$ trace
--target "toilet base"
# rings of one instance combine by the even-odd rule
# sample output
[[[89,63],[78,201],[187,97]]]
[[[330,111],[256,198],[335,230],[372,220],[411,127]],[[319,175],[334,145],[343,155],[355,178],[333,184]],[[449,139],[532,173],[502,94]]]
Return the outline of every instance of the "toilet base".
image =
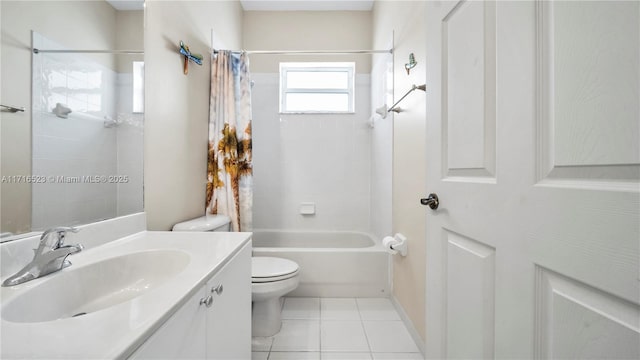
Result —
[[[291,277],[280,280],[268,282],[252,282],[252,336],[265,337],[272,336],[278,333],[282,325],[281,316],[281,298],[288,293],[296,289],[299,283],[299,278],[296,273]]]
[[[253,302],[252,307],[252,336],[256,337],[266,337],[275,335],[280,331],[282,323],[281,318],[281,306],[280,297],[272,297],[272,298],[260,301]]]

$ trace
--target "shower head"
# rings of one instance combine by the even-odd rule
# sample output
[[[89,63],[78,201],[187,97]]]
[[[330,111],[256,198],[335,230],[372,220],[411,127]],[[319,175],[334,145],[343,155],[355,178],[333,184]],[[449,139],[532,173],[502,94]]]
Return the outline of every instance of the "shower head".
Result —
[[[107,116],[104,116],[103,126],[106,128],[111,128],[119,126],[120,122],[118,120],[114,120],[111,116],[105,115]]]
[[[387,115],[388,111],[387,110],[387,106],[386,104],[376,109],[375,112],[378,114],[383,118],[381,119],[385,119]]]
[[[66,119],[68,116],[72,111],[67,105],[61,103],[57,103],[55,108],[52,109],[52,111],[57,117]]]

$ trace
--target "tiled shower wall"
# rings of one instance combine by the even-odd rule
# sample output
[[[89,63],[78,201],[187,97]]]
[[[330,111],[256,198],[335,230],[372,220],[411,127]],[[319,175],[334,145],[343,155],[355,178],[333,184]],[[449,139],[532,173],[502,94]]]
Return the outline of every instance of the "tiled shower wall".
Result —
[[[252,92],[253,133],[254,199],[253,223],[255,229],[312,230],[337,230],[370,232],[370,147],[371,129],[368,122],[370,115],[370,74],[357,74],[355,84],[355,114],[279,114],[279,73],[254,73],[250,76],[255,82]],[[302,202],[313,202],[316,206],[316,215],[301,215],[299,209]]]
[[[143,211],[143,135],[144,113],[133,113],[133,73],[117,73],[116,90],[118,95],[116,107],[118,124],[117,129],[117,160],[118,174],[128,175],[128,182],[119,183],[117,189],[117,215],[119,216]]]
[[[392,184],[393,162],[393,124],[394,112],[388,113],[383,117],[374,111],[384,106],[390,107],[393,103],[393,56],[389,54],[378,54],[373,57],[371,79],[371,105],[374,125],[371,131],[371,171],[370,175],[371,183],[371,232],[376,238],[381,239],[392,234]]]

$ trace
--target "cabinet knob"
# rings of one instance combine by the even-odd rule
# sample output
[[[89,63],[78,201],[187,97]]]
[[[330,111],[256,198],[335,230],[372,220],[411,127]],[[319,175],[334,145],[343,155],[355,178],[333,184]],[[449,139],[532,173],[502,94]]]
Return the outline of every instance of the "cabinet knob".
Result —
[[[216,293],[217,295],[221,295],[223,291],[223,286],[224,285],[220,284],[211,289],[211,293]]]
[[[200,305],[202,305],[204,304],[207,308],[211,306],[213,302],[213,297],[210,295],[205,298],[201,298],[200,301]]]

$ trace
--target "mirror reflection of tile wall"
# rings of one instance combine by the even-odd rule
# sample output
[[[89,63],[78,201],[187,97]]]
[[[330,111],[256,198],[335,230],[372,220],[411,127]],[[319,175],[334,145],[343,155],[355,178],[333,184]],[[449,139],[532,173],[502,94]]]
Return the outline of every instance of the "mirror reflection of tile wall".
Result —
[[[119,73],[113,70],[116,55],[106,54],[88,56],[81,54],[38,53],[33,55],[33,104],[32,133],[33,139],[32,174],[43,181],[32,183],[32,230],[41,230],[52,226],[82,224],[135,212],[142,211],[142,169],[143,113],[133,113],[133,72]],[[34,47],[42,49],[60,49],[61,46],[34,32]],[[58,105],[72,110],[65,119],[52,111]]]

